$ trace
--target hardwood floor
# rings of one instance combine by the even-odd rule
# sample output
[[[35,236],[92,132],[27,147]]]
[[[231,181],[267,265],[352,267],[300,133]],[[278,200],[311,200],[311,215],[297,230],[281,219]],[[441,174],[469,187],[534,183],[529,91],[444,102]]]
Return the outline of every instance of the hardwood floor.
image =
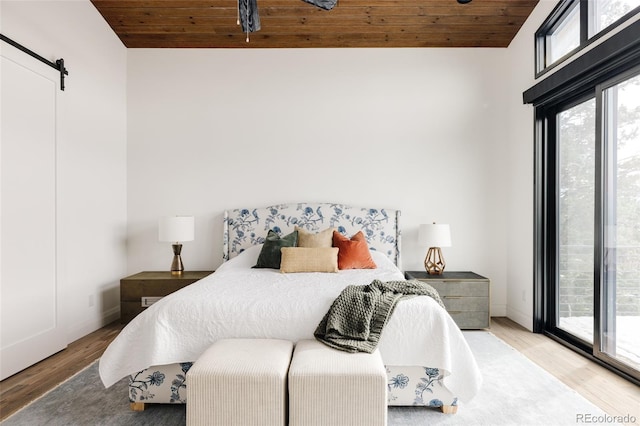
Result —
[[[531,333],[516,323],[504,317],[492,318],[491,332],[520,352],[607,413],[612,416],[624,416],[635,417],[635,421],[624,424],[640,425],[640,387],[626,380],[544,335]]]
[[[70,344],[67,348],[12,376],[0,382],[0,422],[31,401],[39,397],[55,387],[59,384],[83,369],[100,357],[108,345],[117,335],[124,326],[117,321],[102,328]]]
[[[531,333],[516,323],[506,318],[492,318],[491,332],[509,344],[600,408],[612,416],[632,416],[636,418],[634,425],[640,425],[640,388],[552,340],[542,335]],[[70,344],[66,350],[62,351],[19,373],[0,382],[0,421],[6,418],[26,404],[47,392],[61,382],[80,371],[100,357],[106,347],[122,328],[121,324],[115,322]]]

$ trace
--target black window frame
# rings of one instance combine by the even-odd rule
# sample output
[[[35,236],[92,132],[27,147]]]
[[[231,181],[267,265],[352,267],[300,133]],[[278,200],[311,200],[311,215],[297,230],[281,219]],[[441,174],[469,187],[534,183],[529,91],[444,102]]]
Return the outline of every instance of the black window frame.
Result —
[[[640,20],[634,22],[567,64],[523,93],[523,102],[534,106],[534,290],[533,332],[545,334],[636,384],[640,384],[640,379],[622,368],[606,362],[594,355],[593,347],[554,326],[555,314],[551,311],[555,304],[555,295],[551,293],[549,283],[555,278],[556,256],[555,240],[557,219],[554,197],[556,193],[556,181],[555,170],[557,145],[555,119],[557,113],[594,96],[599,103],[599,95],[606,84],[640,68]],[[595,230],[596,259],[600,258],[602,212],[598,210],[598,201],[596,205]],[[603,173],[599,168],[602,162],[598,146],[596,150],[596,200],[602,200],[602,190],[599,180]],[[596,110],[596,137],[598,142],[602,118],[601,111]],[[594,285],[600,287],[602,271],[596,268]],[[596,303],[600,304],[598,295],[594,294]],[[599,312],[593,312],[596,322]]]
[[[543,279],[550,280],[557,280],[558,276],[557,268],[559,255],[556,243],[558,239],[558,200],[556,196],[559,192],[558,176],[557,172],[559,152],[559,132],[557,126],[557,117],[563,112],[592,99],[597,102],[597,98],[595,88],[587,87],[565,99],[560,100],[542,108],[539,112],[546,124],[545,133],[540,135],[545,145],[545,161],[546,174],[540,178],[544,179],[544,195],[541,201],[544,205],[544,214],[546,218],[545,245],[543,249],[546,274]],[[544,285],[539,289],[543,299],[544,316],[539,320],[540,332],[546,333],[567,342],[578,351],[587,354],[591,352],[592,345],[571,334],[557,326],[558,322],[557,310],[553,308],[558,307],[558,300],[557,287],[555,292],[549,291],[549,286]],[[597,177],[599,172],[595,170],[596,176],[595,180],[596,192],[600,191]],[[594,246],[599,246],[598,234],[594,233]],[[599,313],[596,309],[594,313],[594,322],[599,322]],[[596,146],[596,169],[599,161],[598,150]],[[599,287],[596,273],[594,287]],[[599,119],[596,113],[596,128]]]
[[[535,34],[535,77],[537,78],[545,74],[563,63],[583,49],[607,34],[640,12],[640,5],[633,9],[605,28],[595,34],[589,38],[589,27],[590,15],[593,9],[590,0],[560,0],[547,18],[538,29]],[[580,38],[579,45],[561,57],[551,64],[546,64],[547,52],[547,48],[546,37],[555,31],[565,21],[576,6],[580,6]]]

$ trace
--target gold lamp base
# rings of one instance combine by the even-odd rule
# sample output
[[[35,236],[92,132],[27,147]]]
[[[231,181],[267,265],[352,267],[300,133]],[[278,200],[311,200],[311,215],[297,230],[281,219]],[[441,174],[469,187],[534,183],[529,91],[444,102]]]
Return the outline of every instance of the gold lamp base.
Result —
[[[180,275],[184,272],[184,267],[182,262],[181,255],[182,244],[172,244],[174,255],[173,260],[171,266],[171,275]]]
[[[426,270],[428,274],[433,275],[441,275],[444,271],[446,264],[441,251],[440,247],[430,247],[425,258],[424,265]]]

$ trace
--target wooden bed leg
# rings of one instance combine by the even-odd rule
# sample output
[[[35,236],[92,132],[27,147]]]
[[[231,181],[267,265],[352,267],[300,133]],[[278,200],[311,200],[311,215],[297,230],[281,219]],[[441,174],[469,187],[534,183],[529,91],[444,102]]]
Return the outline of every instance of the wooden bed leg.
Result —
[[[457,405],[444,405],[441,407],[442,413],[447,414],[455,414],[457,411]]]
[[[133,411],[144,411],[145,407],[145,403],[139,402],[131,402],[130,405],[130,409]]]

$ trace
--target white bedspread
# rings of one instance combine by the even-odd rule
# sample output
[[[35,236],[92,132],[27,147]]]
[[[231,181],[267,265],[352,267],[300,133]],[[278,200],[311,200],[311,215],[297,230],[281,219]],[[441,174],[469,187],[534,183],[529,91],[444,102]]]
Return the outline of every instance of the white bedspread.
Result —
[[[194,361],[214,342],[222,338],[276,338],[294,341],[313,338],[313,332],[333,301],[344,287],[351,284],[368,284],[375,278],[383,281],[403,279],[403,274],[385,255],[372,251],[372,256],[379,268],[372,270],[343,270],[337,273],[297,273],[285,274],[269,269],[250,269],[255,264],[261,245],[247,250],[237,257],[225,263],[213,274],[164,298],[147,309],[128,324],[110,345],[100,359],[99,372],[104,385],[109,387],[123,377],[151,366]],[[476,362],[462,334],[447,312],[429,297],[421,296],[399,302],[380,339],[379,349],[386,365],[408,365],[437,367],[449,374],[444,381],[446,386],[463,401],[468,401],[475,395],[482,381]]]

